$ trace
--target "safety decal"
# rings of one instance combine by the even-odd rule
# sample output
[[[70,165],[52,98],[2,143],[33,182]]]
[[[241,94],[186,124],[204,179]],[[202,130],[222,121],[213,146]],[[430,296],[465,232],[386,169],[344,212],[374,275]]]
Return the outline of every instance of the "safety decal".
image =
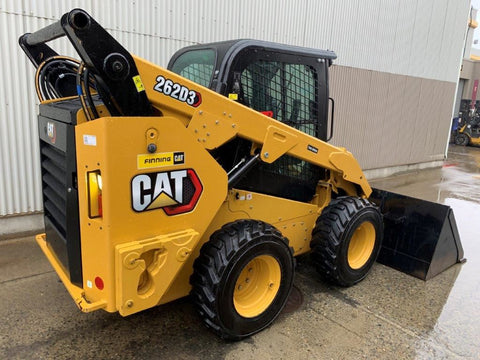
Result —
[[[153,89],[167,96],[169,96],[177,100],[185,103],[193,107],[197,107],[201,104],[202,100],[201,94],[197,91],[191,90],[181,84],[175,83],[171,80],[159,75],[156,79],[156,83]]]
[[[145,90],[145,88],[142,81],[140,77],[140,75],[137,75],[132,78],[132,79],[134,82],[135,86],[137,90],[137,92],[140,92]]]
[[[185,160],[184,152],[164,152],[166,153],[146,154],[141,154],[137,155],[137,169],[143,169],[154,168],[184,164]]]
[[[185,169],[181,170],[139,174],[132,178],[131,183],[131,193],[132,207],[135,212],[141,212],[158,209],[163,209],[167,215],[176,215],[192,211],[195,207],[202,193],[203,187],[197,175],[193,169]]]

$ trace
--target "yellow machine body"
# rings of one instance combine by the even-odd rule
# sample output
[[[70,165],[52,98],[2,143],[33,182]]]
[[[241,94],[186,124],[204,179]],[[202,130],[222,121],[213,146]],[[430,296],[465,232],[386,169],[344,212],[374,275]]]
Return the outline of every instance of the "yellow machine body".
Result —
[[[45,242],[45,236],[38,236],[37,240],[80,308],[85,312],[101,308],[110,312],[118,311],[125,316],[188,295],[190,288],[189,279],[193,270],[193,263],[201,247],[215,230],[238,219],[251,219],[260,220],[273,225],[287,238],[296,256],[309,251],[312,230],[318,216],[331,199],[331,192],[340,189],[352,196],[369,197],[371,190],[357,161],[349,152],[314,138],[149,62],[134,57],[141,78],[137,80],[139,91],[146,91],[149,100],[158,112],[159,116],[147,117],[110,117],[104,110],[96,121],[85,121],[81,110],[78,114],[78,124],[75,129],[78,182],[83,289],[70,283],[60,263]],[[329,176],[317,186],[316,194],[310,204],[247,191],[228,188],[228,175],[207,151],[217,148],[235,137],[240,137],[253,141],[252,151],[259,150],[262,162],[272,163],[285,153],[329,170]],[[169,215],[164,209],[176,204],[175,192],[187,172],[195,177],[197,198],[191,209],[181,214]],[[196,107],[154,90],[159,76],[201,96],[201,104]],[[135,185],[162,193],[155,200],[152,196],[134,200]],[[152,143],[157,147],[155,154],[148,153],[147,149]],[[97,203],[101,194],[101,210]],[[174,156],[181,156],[176,164]],[[309,151],[313,146],[317,151]]]

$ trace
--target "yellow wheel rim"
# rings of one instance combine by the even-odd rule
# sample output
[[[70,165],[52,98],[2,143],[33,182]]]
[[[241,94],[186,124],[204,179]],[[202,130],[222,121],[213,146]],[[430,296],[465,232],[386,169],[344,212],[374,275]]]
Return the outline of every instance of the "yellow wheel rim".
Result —
[[[234,306],[238,314],[246,318],[251,318],[259,315],[265,311],[272,303],[279,289],[281,280],[281,269],[277,260],[273,257],[269,255],[261,255],[251,260],[242,270],[236,282],[233,297]]]
[[[363,222],[354,232],[350,241],[348,251],[348,263],[351,268],[356,270],[362,267],[367,263],[370,258],[374,248],[376,235],[375,228],[371,222]]]

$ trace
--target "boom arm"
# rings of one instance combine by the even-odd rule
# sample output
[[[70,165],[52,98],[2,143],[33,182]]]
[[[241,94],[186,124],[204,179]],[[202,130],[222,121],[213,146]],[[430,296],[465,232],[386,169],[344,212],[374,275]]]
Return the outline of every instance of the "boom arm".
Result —
[[[358,185],[359,190],[357,194],[350,194],[368,197],[371,193],[371,189],[358,163],[351,153],[343,148],[336,147],[311,136],[227,98],[178,75],[138,57],[134,57],[149,99],[153,106],[158,109],[165,115],[179,117],[191,131],[196,140],[204,145],[206,149],[212,150],[219,147],[237,136],[250,140],[260,149],[260,159],[265,162],[272,163],[282,155],[287,154],[332,171],[336,176],[339,183],[345,181]],[[192,105],[175,97],[169,87],[179,88],[189,92],[196,93],[198,101]]]
[[[336,147],[313,137],[231,100],[148,61],[131,55],[103,28],[86,11],[75,9],[63,15],[60,21],[32,34],[25,34],[18,41],[36,67],[41,57],[39,52],[54,54],[56,53],[43,43],[66,35],[97,82],[97,89],[111,116],[148,116],[154,113],[153,107],[164,116],[176,116],[191,131],[195,139],[207,149],[211,150],[219,147],[237,136],[251,141],[260,151],[260,159],[270,164],[283,155],[287,154],[332,171],[334,186],[348,188],[347,193],[367,197],[371,194],[371,189],[358,163],[351,153],[342,148]],[[353,187],[348,183],[358,185]]]

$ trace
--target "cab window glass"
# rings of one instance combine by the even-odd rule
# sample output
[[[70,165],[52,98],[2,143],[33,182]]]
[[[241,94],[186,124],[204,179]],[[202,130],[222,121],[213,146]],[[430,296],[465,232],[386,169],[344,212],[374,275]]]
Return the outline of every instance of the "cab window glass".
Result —
[[[201,49],[199,50],[195,50],[189,51],[183,54],[176,59],[171,70],[176,73],[205,87],[209,87],[213,74],[215,63],[215,51],[211,49]]]

